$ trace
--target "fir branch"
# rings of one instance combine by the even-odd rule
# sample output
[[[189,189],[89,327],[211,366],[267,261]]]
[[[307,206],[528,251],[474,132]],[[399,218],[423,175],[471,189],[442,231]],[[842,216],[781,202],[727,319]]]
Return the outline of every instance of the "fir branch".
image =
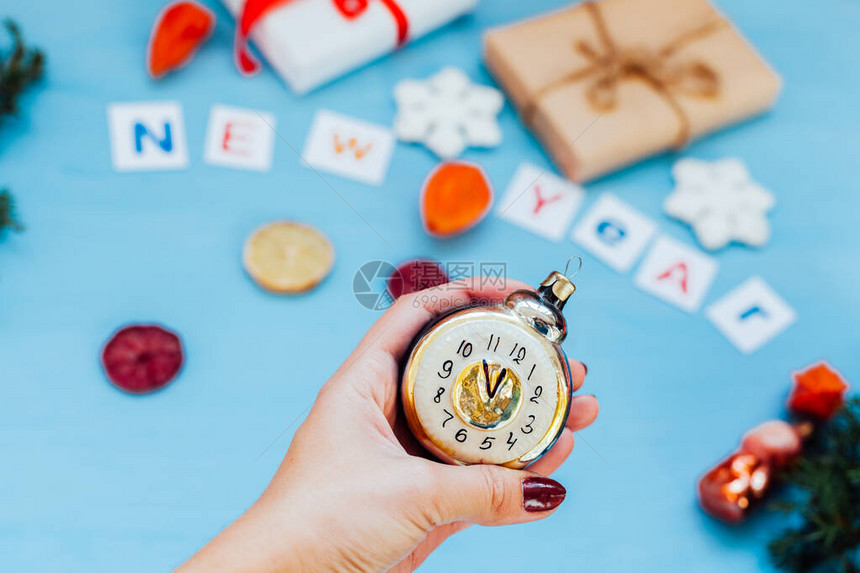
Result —
[[[12,20],[6,20],[5,25],[12,39],[11,50],[6,54],[0,53],[0,123],[4,115],[14,114],[17,110],[17,101],[19,96],[29,85],[42,77],[45,63],[45,56],[39,49],[29,48],[24,44],[22,35],[17,25]]]
[[[0,192],[0,234],[6,229],[14,231],[22,231],[23,227],[17,219],[15,209],[15,202],[11,194],[5,189]]]
[[[860,398],[855,397],[847,402],[834,418],[819,429],[811,442],[805,446],[803,457],[780,476],[800,497],[799,503],[783,505],[782,509],[803,519],[800,526],[786,530],[769,545],[772,560],[779,568],[795,573],[816,572],[860,573]]]

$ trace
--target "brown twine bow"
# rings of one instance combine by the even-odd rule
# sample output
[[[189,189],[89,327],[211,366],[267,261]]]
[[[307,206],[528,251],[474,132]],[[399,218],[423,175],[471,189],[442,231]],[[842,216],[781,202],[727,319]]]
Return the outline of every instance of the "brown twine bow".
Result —
[[[536,103],[546,94],[562,85],[591,77],[595,78],[586,89],[586,98],[592,107],[602,113],[611,111],[618,106],[618,89],[621,82],[632,79],[638,79],[650,85],[669,105],[679,120],[678,134],[675,141],[675,147],[681,147],[690,139],[691,127],[689,117],[676,98],[676,94],[707,98],[718,96],[720,85],[719,76],[712,67],[701,61],[670,63],[669,58],[678,50],[692,41],[708,35],[724,24],[723,20],[715,20],[683,34],[658,51],[653,51],[643,48],[620,49],[610,35],[598,3],[590,1],[583,4],[591,17],[603,48],[600,52],[585,40],[577,41],[576,50],[591,62],[586,68],[575,72],[539,90],[527,109],[526,118],[530,119],[536,108]]]

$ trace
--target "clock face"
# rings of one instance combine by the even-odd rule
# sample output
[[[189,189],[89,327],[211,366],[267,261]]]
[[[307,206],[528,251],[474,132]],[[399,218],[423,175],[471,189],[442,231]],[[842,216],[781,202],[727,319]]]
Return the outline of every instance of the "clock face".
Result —
[[[556,348],[524,322],[507,312],[491,309],[465,312],[442,321],[423,336],[413,350],[404,375],[404,404],[412,430],[427,447],[444,459],[470,463],[485,463],[522,467],[537,457],[553,443],[564,424],[569,403],[569,386],[564,365]]]

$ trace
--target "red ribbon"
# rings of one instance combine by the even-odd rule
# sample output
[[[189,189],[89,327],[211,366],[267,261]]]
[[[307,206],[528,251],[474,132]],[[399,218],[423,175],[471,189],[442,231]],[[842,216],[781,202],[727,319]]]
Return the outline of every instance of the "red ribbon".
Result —
[[[247,44],[248,38],[254,26],[272,10],[293,0],[246,0],[241,12],[235,38],[234,53],[237,66],[242,74],[248,76],[258,73],[261,68],[260,62],[250,51]],[[378,0],[385,6],[392,16],[397,27],[397,46],[400,47],[406,43],[409,30],[408,18],[396,0]],[[368,7],[370,0],[331,0],[339,13],[348,20],[353,20],[364,14]]]

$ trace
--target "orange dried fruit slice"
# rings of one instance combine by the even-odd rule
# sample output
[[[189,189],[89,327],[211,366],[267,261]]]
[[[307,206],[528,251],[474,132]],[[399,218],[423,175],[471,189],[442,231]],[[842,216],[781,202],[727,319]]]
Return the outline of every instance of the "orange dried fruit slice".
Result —
[[[307,291],[315,286],[329,274],[334,260],[334,249],[326,237],[314,228],[300,223],[282,221],[268,224],[255,231],[248,239],[244,247],[243,262],[245,269],[255,282],[265,289],[277,293],[295,293]]]
[[[848,385],[837,371],[825,362],[820,362],[802,371],[793,373],[794,383],[788,399],[787,407],[791,413],[812,416],[819,419],[826,420],[832,417],[843,405]]]
[[[493,191],[490,183],[483,170],[477,165],[465,162],[455,162],[442,162],[426,179],[421,194],[421,217],[425,230],[433,236],[446,237],[463,233],[478,224],[490,211],[493,201]]]
[[[147,48],[147,70],[152,78],[160,78],[168,73],[181,67],[188,63],[202,44],[210,37],[214,29],[215,19],[213,12],[206,7],[194,1],[176,1],[170,3],[161,10],[153,26]]]

